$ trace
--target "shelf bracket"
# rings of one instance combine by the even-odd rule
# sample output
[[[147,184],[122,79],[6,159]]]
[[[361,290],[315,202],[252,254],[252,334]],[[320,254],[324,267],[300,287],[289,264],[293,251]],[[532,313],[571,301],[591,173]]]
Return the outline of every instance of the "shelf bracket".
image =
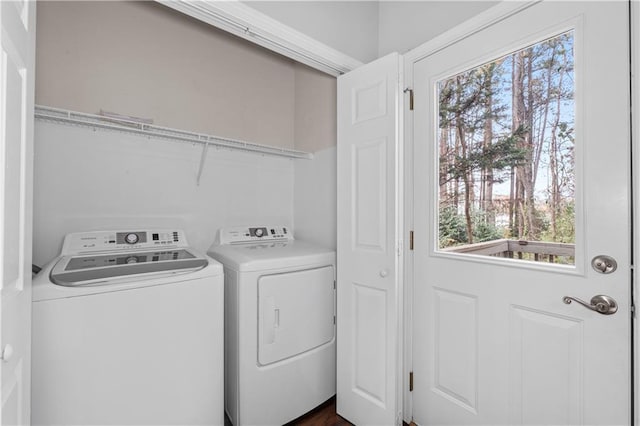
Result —
[[[209,142],[204,142],[199,165],[197,176],[197,180],[196,182],[198,187],[200,184],[201,178],[203,171],[209,146]]]

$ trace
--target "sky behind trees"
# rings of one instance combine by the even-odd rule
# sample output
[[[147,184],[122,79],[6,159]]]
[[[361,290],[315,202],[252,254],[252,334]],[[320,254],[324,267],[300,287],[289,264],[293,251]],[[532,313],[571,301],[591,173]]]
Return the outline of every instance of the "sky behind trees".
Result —
[[[438,82],[439,119],[438,140],[439,157],[439,186],[440,248],[504,238],[534,241],[575,242],[574,220],[575,162],[574,156],[575,132],[573,32],[567,32],[506,56]]]

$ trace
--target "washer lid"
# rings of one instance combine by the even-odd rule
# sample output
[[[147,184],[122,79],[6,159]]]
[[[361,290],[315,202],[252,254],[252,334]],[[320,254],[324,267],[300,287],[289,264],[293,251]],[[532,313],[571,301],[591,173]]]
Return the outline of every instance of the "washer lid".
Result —
[[[93,255],[65,256],[60,259],[51,271],[50,278],[53,283],[64,286],[76,286],[102,284],[107,284],[112,281],[134,275],[153,274],[167,274],[191,272],[199,270],[207,266],[209,262],[206,258],[195,255],[187,249],[172,249],[157,251],[140,251],[97,254]]]
[[[335,251],[297,240],[245,244],[213,245],[209,250],[208,255],[232,269],[239,271],[259,271],[313,265],[326,265],[335,263]]]

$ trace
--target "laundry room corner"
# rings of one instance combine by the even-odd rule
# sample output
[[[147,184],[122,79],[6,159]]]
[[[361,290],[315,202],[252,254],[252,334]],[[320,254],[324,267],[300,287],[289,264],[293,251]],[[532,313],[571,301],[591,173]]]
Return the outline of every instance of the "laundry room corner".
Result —
[[[273,155],[238,151],[214,146],[204,150],[202,145],[83,126],[68,126],[36,119],[35,132],[34,220],[34,264],[43,265],[59,253],[65,233],[137,227],[183,228],[194,248],[206,251],[220,228],[249,223],[276,223],[292,227],[295,221],[301,236],[329,248],[335,248],[335,78],[273,53],[154,2],[53,2],[38,4],[36,104],[84,114],[116,113],[154,121],[152,125],[234,139],[284,150],[300,150],[315,154],[313,159],[294,160]]]

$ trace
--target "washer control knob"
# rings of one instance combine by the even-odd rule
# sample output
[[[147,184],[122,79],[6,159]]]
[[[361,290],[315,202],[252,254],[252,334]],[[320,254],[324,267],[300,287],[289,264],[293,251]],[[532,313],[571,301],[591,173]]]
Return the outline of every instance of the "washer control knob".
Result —
[[[263,237],[264,235],[264,230],[261,228],[257,228],[256,230],[255,228],[254,235],[257,237]]]
[[[135,233],[128,233],[125,237],[124,239],[126,243],[131,244],[136,244],[139,240],[139,236]]]
[[[134,264],[138,262],[138,258],[135,256],[131,256],[127,258],[126,257],[125,262],[127,264]]]

